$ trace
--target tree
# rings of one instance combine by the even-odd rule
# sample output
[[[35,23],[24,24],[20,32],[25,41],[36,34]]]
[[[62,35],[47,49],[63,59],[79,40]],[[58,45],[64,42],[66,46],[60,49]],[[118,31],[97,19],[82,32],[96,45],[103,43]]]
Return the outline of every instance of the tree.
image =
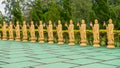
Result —
[[[32,3],[34,3],[32,6],[32,12],[31,10],[32,14],[32,20],[35,22],[40,22],[38,21],[43,20],[43,11],[41,3],[41,0],[36,0]]]
[[[112,19],[115,21],[113,21],[116,29],[120,29],[120,28],[119,24],[120,25],[119,21],[120,23],[120,0],[108,0],[110,9],[113,10],[113,11],[116,15],[116,17],[112,17]]]
[[[4,18],[1,11],[0,12],[0,25],[4,20]]]
[[[73,0],[72,3],[71,7],[72,5],[72,15],[74,19],[72,19],[76,22],[80,22],[79,21],[81,22],[82,19],[85,19],[86,21],[87,26],[88,24],[87,28],[89,25],[90,20],[91,22],[91,18],[94,19],[92,17],[94,16],[91,16],[92,11],[93,13],[92,6],[92,1],[88,0]],[[86,5],[86,3],[87,3],[87,4]]]
[[[47,21],[51,20],[55,22],[57,22],[60,18],[61,20],[60,16],[61,18],[61,13],[62,11],[59,5],[53,2],[50,2],[48,5],[48,10],[49,11],[45,12],[44,17],[46,22],[49,22]]]
[[[102,21],[106,21],[110,18],[110,14],[109,7],[107,3],[107,0],[100,0],[102,1],[98,0],[94,0],[93,3],[93,9],[98,19],[102,22]]]
[[[106,21],[106,23],[109,19],[110,18],[114,18],[113,21],[116,17],[116,16],[115,12],[111,9],[110,8],[107,0],[93,0],[93,9],[95,13],[96,17],[99,21],[101,24],[100,26],[103,27],[102,23],[104,22],[102,21]]]
[[[71,0],[62,0],[63,2],[63,14],[62,15],[64,20],[68,22],[69,22],[70,19],[72,19],[72,13],[71,4]]]
[[[7,15],[8,20],[13,20],[11,21],[15,22],[17,21],[22,22],[23,18],[22,20],[22,15],[20,3],[21,3],[25,0],[5,0],[1,3],[4,4],[5,4],[5,12]]]

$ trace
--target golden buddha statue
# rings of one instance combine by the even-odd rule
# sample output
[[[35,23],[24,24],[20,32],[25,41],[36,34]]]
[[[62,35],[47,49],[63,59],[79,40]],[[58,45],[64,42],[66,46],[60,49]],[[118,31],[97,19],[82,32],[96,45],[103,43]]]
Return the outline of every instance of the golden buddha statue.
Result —
[[[52,44],[53,42],[54,44],[53,39],[53,30],[52,21],[50,19],[48,29],[48,43]]]
[[[39,36],[39,41],[40,43],[44,43],[44,33],[42,21],[39,22],[40,24],[38,28]]]
[[[66,23],[65,25],[68,29],[69,39],[69,45],[75,45],[75,41],[74,34],[74,25],[72,20],[70,20],[70,22],[69,27]]]
[[[114,43],[114,26],[112,22],[112,19],[109,19],[109,23],[107,27],[106,25],[107,35],[108,43],[107,48],[115,48]]]
[[[86,27],[85,20],[82,19],[82,22],[81,27],[78,22],[77,26],[79,26],[80,32],[81,41],[80,46],[87,46],[86,33]]]
[[[23,32],[23,42],[27,42],[28,41],[27,28],[26,23],[27,22],[23,21],[22,34]]]
[[[58,40],[58,44],[64,44],[63,38],[62,25],[60,20],[58,20],[58,26],[56,27],[57,29]]]
[[[6,31],[7,33],[6,26],[6,22],[3,22],[2,32],[3,34],[2,40],[7,40],[7,34]]]
[[[35,28],[33,22],[34,21],[31,22],[30,31],[31,41],[29,42],[35,42],[36,41],[35,32]]]
[[[99,45],[100,41],[99,36],[99,26],[98,21],[99,20],[95,19],[95,23],[93,27],[91,23],[91,26],[93,30],[93,34],[94,42],[93,40],[94,45],[92,46],[96,47],[100,47],[100,43]]]
[[[13,40],[13,26],[11,21],[10,20],[9,31],[9,40]]]
[[[20,28],[18,20],[16,23],[15,31],[16,35],[15,39],[16,41],[20,41]]]

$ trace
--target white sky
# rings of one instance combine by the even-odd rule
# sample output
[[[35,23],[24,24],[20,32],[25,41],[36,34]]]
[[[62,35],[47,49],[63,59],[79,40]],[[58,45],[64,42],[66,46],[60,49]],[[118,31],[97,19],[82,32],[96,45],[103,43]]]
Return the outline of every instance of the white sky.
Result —
[[[4,0],[0,0],[0,11],[1,11],[4,16],[5,14],[4,8],[6,6],[2,4],[1,5],[2,1],[4,1]]]

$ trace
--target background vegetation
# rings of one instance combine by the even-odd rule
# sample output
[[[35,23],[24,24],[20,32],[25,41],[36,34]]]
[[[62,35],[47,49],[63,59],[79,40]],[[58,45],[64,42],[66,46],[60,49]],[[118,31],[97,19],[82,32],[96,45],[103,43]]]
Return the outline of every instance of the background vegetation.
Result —
[[[115,26],[115,29],[120,29],[120,0],[5,0],[1,3],[4,4],[5,4],[5,11],[6,15],[1,17],[0,20],[1,24],[4,20],[5,21],[9,22],[11,20],[15,24],[16,21],[19,21],[22,25],[22,21],[25,20],[29,23],[33,20],[36,23],[34,24],[38,24],[40,20],[47,24],[48,22],[48,20],[52,20],[53,24],[57,24],[57,22],[59,19],[62,21],[62,25],[63,24],[67,22],[68,23],[70,19],[73,19],[75,26],[77,22],[81,22],[81,19],[85,19],[86,20],[87,28],[90,29],[89,21],[90,22],[94,22],[94,19],[98,19],[100,24],[101,28],[104,28],[103,25],[104,20],[107,24],[108,23],[108,19],[111,18],[113,19],[113,22]],[[64,26],[63,28],[65,28]]]

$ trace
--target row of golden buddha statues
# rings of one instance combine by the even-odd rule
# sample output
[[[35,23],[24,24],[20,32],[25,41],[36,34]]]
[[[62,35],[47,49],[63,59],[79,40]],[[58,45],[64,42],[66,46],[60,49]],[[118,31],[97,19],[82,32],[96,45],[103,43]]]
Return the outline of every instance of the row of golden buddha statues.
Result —
[[[109,23],[107,26],[104,22],[104,26],[106,26],[107,34],[107,41],[108,39],[107,45],[108,43],[107,48],[115,48],[114,43],[114,34],[113,29],[114,31],[114,25],[112,23],[112,19],[109,19]],[[93,40],[94,45],[92,46],[96,47],[100,47],[100,43],[99,32],[99,26],[98,21],[96,18],[95,21],[94,25],[92,24],[89,25],[92,27],[93,31],[93,35],[94,41]],[[12,22],[8,23],[10,24],[8,29],[9,33],[9,40],[13,40],[14,38],[13,31],[15,30],[16,35],[15,38],[16,41],[20,41],[20,29],[19,22],[16,22],[16,25],[14,30],[13,27]],[[85,20],[82,20],[82,24],[80,25],[78,22],[77,25],[79,27],[80,31],[80,38],[81,36],[80,46],[87,46],[86,31],[86,27]],[[69,45],[75,45],[74,29],[74,25],[72,20],[70,20],[70,24],[69,25],[65,24],[66,28],[67,26],[69,37]],[[58,22],[57,28],[56,26],[58,38],[58,44],[64,44],[63,38],[62,25],[60,19]],[[48,43],[54,43],[53,40],[54,42],[53,32],[53,28],[52,21],[49,21],[49,25],[47,26],[48,36]],[[31,42],[35,42],[36,40],[35,31],[35,27],[33,21],[31,23],[30,29],[29,27],[30,32],[29,30],[30,34],[30,38]],[[44,43],[44,34],[42,21],[40,21],[40,25],[38,27],[39,37],[39,41],[40,43]],[[25,21],[23,22],[22,31],[23,36],[22,40],[23,42],[27,42],[28,41],[28,37],[27,30],[26,22]],[[2,29],[2,40],[7,40],[7,31],[6,24],[4,21]]]

